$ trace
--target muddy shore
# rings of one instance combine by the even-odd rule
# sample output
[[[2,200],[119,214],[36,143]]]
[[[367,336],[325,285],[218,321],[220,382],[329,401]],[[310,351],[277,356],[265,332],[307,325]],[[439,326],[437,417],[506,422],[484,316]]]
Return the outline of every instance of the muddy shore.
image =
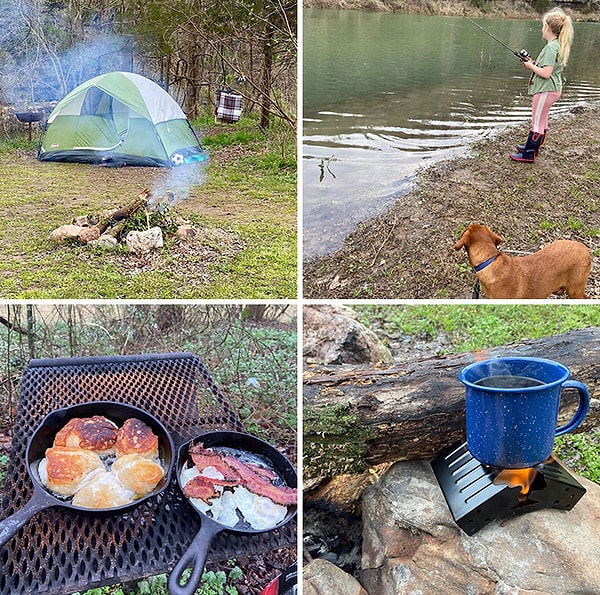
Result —
[[[600,105],[576,106],[571,112],[550,119],[550,131],[535,164],[514,163],[508,157],[516,142],[523,142],[528,132],[527,126],[508,129],[472,146],[467,156],[440,162],[418,172],[415,189],[400,198],[386,213],[362,223],[345,241],[343,248],[333,254],[304,263],[304,297],[310,299],[471,299],[475,277],[468,264],[465,251],[454,251],[455,243],[469,223],[481,223],[489,226],[506,240],[499,248],[513,254],[530,253],[557,239],[579,240],[588,246],[593,256],[593,268],[587,288],[588,297],[600,299]]]

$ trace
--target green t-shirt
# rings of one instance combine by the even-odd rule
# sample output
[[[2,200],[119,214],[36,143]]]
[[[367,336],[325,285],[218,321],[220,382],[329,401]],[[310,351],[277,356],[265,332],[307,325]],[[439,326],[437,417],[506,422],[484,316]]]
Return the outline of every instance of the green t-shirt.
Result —
[[[553,66],[553,71],[551,76],[547,80],[537,75],[533,74],[531,79],[532,83],[529,87],[529,94],[551,91],[558,91],[562,89],[562,72],[564,67],[558,60],[558,54],[560,47],[558,40],[554,39],[545,46],[540,53],[536,61],[536,65],[540,67],[549,66]]]

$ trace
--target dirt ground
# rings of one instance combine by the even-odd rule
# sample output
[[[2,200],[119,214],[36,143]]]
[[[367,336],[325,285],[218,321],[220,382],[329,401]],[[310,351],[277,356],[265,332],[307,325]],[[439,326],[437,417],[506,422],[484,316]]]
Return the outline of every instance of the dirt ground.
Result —
[[[528,126],[509,129],[473,146],[467,156],[437,163],[419,172],[415,187],[384,214],[363,223],[346,239],[344,247],[336,253],[304,263],[304,297],[310,299],[457,299],[472,297],[475,276],[468,264],[466,251],[454,251],[454,245],[469,224],[480,223],[487,225],[506,240],[499,248],[512,255],[534,252],[556,239],[571,239],[583,242],[592,252],[593,266],[586,292],[589,298],[600,298],[600,162],[598,155],[600,144],[600,105],[577,107],[550,120],[547,139],[535,164],[513,163],[508,156],[517,142],[525,142]]]

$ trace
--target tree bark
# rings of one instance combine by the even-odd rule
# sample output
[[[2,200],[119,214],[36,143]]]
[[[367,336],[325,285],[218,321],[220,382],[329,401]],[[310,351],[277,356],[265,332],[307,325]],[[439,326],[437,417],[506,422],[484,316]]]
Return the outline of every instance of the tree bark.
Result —
[[[458,379],[460,369],[477,360],[508,356],[543,357],[558,361],[570,369],[571,377],[587,385],[591,400],[590,410],[579,431],[588,430],[600,422],[600,328],[589,328],[526,342],[522,344],[495,348],[488,351],[430,358],[406,363],[397,362],[386,367],[358,366],[318,366],[304,370],[304,437],[305,461],[305,477],[329,476],[345,472],[359,472],[366,467],[401,460],[435,457],[442,449],[465,439],[465,419],[464,388]],[[334,460],[336,456],[349,458],[347,446],[351,439],[347,421],[352,416],[356,427],[363,429],[363,444],[351,450],[353,459],[363,446],[363,467],[348,466],[347,461]],[[578,400],[574,390],[564,391],[561,406],[561,419],[572,416]],[[315,422],[332,410],[338,422],[325,429]]]

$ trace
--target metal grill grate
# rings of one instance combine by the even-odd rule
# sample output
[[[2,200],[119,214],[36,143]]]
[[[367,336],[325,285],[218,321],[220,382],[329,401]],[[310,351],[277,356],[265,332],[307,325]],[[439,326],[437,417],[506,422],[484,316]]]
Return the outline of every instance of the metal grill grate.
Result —
[[[96,513],[82,514],[58,507],[47,509],[35,516],[0,550],[0,594],[5,595],[28,595],[35,593],[63,595],[95,587],[134,580],[170,571],[185,551],[199,529],[199,517],[178,490],[174,474],[170,486],[161,494],[120,515]],[[0,515],[4,519],[23,507],[33,493],[33,486],[27,474],[25,456],[28,439],[47,414],[56,409],[83,402],[109,400],[135,405],[161,420],[178,444],[206,431],[222,429],[244,431],[242,424],[200,360],[190,353],[155,355],[34,360],[23,371],[19,404]],[[257,535],[241,535],[224,532],[212,542],[209,560],[218,561],[272,551],[296,543],[294,522],[277,530]]]

